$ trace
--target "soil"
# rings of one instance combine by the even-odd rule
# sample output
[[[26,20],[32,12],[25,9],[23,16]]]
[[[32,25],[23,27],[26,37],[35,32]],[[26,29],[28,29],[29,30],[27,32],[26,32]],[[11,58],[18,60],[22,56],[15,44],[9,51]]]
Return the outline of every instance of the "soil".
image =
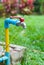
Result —
[[[0,65],[6,65],[3,63],[4,62],[0,63]]]

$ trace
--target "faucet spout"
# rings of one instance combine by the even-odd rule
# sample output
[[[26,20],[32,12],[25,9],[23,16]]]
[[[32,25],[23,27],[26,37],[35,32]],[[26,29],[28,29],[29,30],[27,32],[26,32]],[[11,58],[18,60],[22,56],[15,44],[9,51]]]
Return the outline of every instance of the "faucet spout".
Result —
[[[25,30],[26,26],[26,23],[22,22],[21,21],[21,25]]]

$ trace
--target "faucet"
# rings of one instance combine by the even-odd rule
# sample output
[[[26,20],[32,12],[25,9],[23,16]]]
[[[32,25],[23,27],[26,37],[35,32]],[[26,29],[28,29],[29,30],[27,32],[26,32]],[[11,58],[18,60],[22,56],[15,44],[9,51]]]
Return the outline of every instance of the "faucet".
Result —
[[[26,28],[26,24],[25,25],[24,18],[22,18],[18,16],[10,16],[10,18],[8,18],[5,20],[5,28],[9,28],[9,24],[12,24],[17,26],[22,26],[25,29]],[[18,19],[14,19],[14,18],[18,18]],[[18,20],[18,19],[20,19]]]
[[[5,27],[5,43],[6,43],[6,52],[5,52],[5,57],[4,58],[1,58],[1,61],[2,61],[2,59],[6,60],[6,65],[10,65],[10,49],[9,48],[11,48],[9,47],[9,31],[8,29],[11,23],[12,24],[17,26],[22,26],[23,28],[26,28],[26,24],[24,23],[24,18],[18,17],[18,16],[14,16],[15,17],[11,16],[11,17],[6,19],[4,23],[4,27]],[[14,18],[18,18],[18,19],[14,19]],[[4,58],[6,58],[6,59],[4,59]],[[19,19],[19,20],[18,20]]]
[[[24,22],[24,18],[20,18],[20,24],[25,30],[26,26],[26,23]]]
[[[21,27],[26,28],[26,23],[24,22],[24,18],[23,18],[20,16],[10,16],[11,19],[16,18],[20,20],[17,20],[16,25],[19,26],[23,26]]]

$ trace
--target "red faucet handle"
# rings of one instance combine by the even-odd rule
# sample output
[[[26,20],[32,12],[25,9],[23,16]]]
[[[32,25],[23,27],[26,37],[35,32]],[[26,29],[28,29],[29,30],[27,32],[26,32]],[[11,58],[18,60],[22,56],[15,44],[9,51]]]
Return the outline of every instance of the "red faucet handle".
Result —
[[[24,22],[24,18],[20,18],[20,22]]]
[[[10,16],[11,19],[16,18],[20,19],[20,22],[24,22],[24,18],[21,18],[21,16]]]

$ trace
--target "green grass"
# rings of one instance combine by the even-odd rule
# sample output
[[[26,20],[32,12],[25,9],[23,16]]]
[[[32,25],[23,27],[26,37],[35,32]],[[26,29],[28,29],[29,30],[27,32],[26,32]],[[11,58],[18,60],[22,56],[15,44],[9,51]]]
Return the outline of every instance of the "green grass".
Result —
[[[25,30],[25,34],[22,34],[21,36],[21,31],[23,30],[22,27],[18,27],[11,25],[9,29],[10,30],[9,34],[10,32],[10,43],[16,44],[24,46],[28,47],[27,48],[27,54],[26,58],[27,56],[26,62],[22,65],[44,65],[44,16],[26,16],[25,14],[24,18],[25,18],[26,25],[27,23],[27,28]],[[0,41],[5,41],[5,37],[4,26],[4,21],[5,19],[4,18],[0,18]]]

